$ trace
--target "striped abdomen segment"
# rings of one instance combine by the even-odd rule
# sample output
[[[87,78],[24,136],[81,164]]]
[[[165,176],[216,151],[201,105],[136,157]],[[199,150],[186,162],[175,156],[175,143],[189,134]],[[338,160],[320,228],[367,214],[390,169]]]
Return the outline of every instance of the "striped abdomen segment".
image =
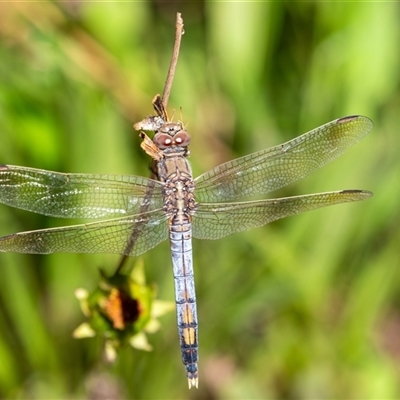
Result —
[[[179,334],[182,360],[186,368],[189,387],[198,385],[197,363],[198,359],[198,325],[196,307],[196,300],[193,271],[192,252],[192,246],[191,239],[192,233],[190,223],[182,224],[171,224],[170,229],[170,238],[174,277],[176,306],[178,330]]]

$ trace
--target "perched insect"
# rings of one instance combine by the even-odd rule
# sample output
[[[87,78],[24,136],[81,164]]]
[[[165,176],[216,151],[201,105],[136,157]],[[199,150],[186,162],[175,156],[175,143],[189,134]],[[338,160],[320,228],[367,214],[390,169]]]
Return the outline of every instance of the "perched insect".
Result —
[[[171,244],[178,329],[183,363],[186,368],[189,387],[198,385],[198,328],[192,254],[191,236],[200,239],[219,239],[231,234],[261,226],[284,217],[330,205],[367,199],[373,193],[361,190],[346,190],[274,199],[241,202],[237,199],[265,194],[295,182],[339,156],[349,147],[356,143],[371,131],[373,124],[367,117],[351,116],[338,119],[282,144],[222,164],[194,179],[187,159],[190,137],[180,122],[170,122],[157,96],[153,102],[157,115],[148,117],[134,126],[141,131],[142,147],[153,159],[153,179],[138,176],[110,175],[67,174],[10,165],[0,166],[0,203],[49,216],[69,218],[105,218],[106,220],[92,223],[18,233],[0,238],[0,251],[44,254],[58,252],[85,253],[112,253],[137,257],[168,238]],[[144,130],[155,131],[153,141],[145,134]]]

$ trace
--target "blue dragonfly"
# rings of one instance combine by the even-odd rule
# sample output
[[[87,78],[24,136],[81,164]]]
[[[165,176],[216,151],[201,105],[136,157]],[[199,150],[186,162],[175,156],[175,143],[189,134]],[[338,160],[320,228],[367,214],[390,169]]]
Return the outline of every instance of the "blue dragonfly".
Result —
[[[148,117],[134,126],[141,132],[143,150],[153,159],[153,179],[131,175],[71,174],[11,165],[0,165],[0,202],[10,206],[53,217],[103,219],[89,223],[17,233],[0,238],[0,252],[11,252],[45,254],[60,252],[79,253],[112,253],[127,256],[137,256],[148,251],[163,241],[170,239],[174,279],[177,320],[182,360],[185,366],[189,387],[198,386],[198,326],[192,254],[192,237],[200,239],[219,239],[235,233],[262,226],[276,220],[296,214],[335,204],[365,200],[373,194],[364,190],[344,190],[282,198],[247,201],[238,201],[253,196],[264,195],[299,180],[337,157],[369,133],[373,126],[371,120],[362,116],[349,116],[337,119],[280,145],[253,153],[219,165],[194,179],[188,161],[190,137],[182,123],[169,121],[166,113],[155,106],[158,115]],[[155,131],[152,141],[143,131]]]

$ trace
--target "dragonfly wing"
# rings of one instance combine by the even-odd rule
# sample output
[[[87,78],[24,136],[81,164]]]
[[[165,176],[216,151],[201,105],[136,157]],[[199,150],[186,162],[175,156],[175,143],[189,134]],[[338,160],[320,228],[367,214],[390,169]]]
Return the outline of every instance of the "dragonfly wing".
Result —
[[[103,218],[120,217],[160,208],[162,205],[161,184],[156,181],[142,177],[125,175],[75,174],[66,174],[43,170],[9,165],[1,165],[0,170],[0,202],[18,208],[50,216],[72,218]]]
[[[275,199],[257,201],[233,203],[217,204],[208,203],[198,205],[192,222],[193,230],[193,237],[200,239],[219,239],[234,233],[262,226],[279,219],[303,212],[308,211],[335,204],[364,200],[370,197],[372,193],[368,191],[354,190],[339,191],[306,195]]]
[[[222,202],[235,200],[241,198],[260,195],[276,190],[302,178],[339,156],[349,147],[356,143],[371,131],[373,126],[372,121],[365,117],[359,116],[352,116],[338,119],[313,130],[281,145],[260,151],[222,164],[201,175],[195,180],[196,190],[195,194],[197,202]]]
[[[154,247],[168,237],[168,229],[167,218],[163,210],[156,210],[147,213],[85,224],[17,233],[0,238],[0,252],[13,252],[37,254],[44,254],[64,252],[69,253],[106,253],[136,256],[145,252]]]

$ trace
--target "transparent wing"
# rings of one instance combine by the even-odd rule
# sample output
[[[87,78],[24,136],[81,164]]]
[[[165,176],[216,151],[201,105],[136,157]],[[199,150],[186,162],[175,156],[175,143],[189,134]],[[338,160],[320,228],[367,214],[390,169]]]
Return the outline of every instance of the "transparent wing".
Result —
[[[154,247],[168,237],[168,226],[165,213],[161,210],[156,210],[150,212],[132,216],[85,224],[17,233],[0,238],[0,252],[13,252],[37,254],[45,254],[62,252],[71,253],[106,253],[136,256],[145,252]]]
[[[339,156],[349,147],[356,143],[371,131],[373,126],[372,121],[365,117],[359,116],[350,116],[333,121],[281,145],[260,151],[222,164],[201,175],[195,180],[196,188],[195,196],[198,202],[222,202],[235,200],[239,198],[261,195],[283,187],[304,177]]]
[[[282,198],[258,201],[218,204],[199,204],[192,221],[193,233],[193,237],[200,239],[219,239],[231,234],[265,225],[273,221],[303,212],[312,210],[336,204],[363,200],[372,196],[372,192],[357,190],[346,190],[339,191]]]
[[[50,216],[72,218],[96,218],[119,217],[160,208],[162,204],[161,186],[159,182],[138,176],[87,174],[66,174],[37,169],[8,165],[1,165],[0,170],[0,202],[18,208]]]

